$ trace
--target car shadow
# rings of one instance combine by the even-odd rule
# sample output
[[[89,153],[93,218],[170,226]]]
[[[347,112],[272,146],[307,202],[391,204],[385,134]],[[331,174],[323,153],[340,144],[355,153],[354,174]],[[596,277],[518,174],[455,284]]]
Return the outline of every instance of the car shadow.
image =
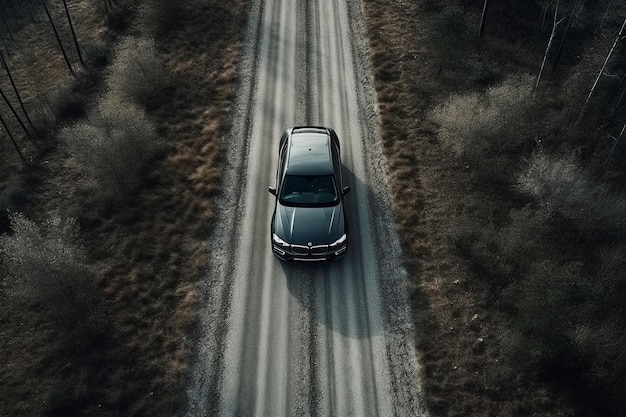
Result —
[[[290,263],[279,261],[285,276],[287,286],[292,296],[316,323],[329,330],[350,338],[370,338],[378,335],[390,327],[385,317],[389,309],[385,288],[388,271],[383,270],[379,257],[385,254],[385,248],[380,248],[388,239],[384,236],[372,237],[375,227],[364,223],[379,215],[371,209],[382,206],[375,201],[376,197],[367,185],[344,165],[345,184],[351,186],[351,192],[345,196],[346,212],[349,222],[349,244],[348,251],[344,258],[334,262],[320,263]],[[369,205],[370,211],[365,208],[363,204]],[[381,243],[376,246],[376,240]]]

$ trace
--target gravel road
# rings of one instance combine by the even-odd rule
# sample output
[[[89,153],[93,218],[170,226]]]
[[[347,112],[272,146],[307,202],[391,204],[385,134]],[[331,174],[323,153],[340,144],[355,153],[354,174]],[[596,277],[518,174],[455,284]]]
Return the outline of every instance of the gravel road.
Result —
[[[195,347],[184,416],[425,416],[419,385],[419,370],[406,296],[406,275],[400,263],[398,240],[394,230],[384,164],[381,154],[376,100],[369,71],[361,1],[322,0],[250,0],[248,8],[249,18],[242,58],[242,79],[238,89],[231,131],[226,139],[225,192],[218,198],[218,221],[210,246],[210,267],[202,284],[199,319],[194,335]],[[281,263],[271,253],[269,230],[274,198],[266,189],[274,183],[280,136],[286,127],[308,124],[334,127],[341,141],[345,176],[352,189],[346,198],[351,235],[348,255],[337,263],[321,265],[296,265]]]

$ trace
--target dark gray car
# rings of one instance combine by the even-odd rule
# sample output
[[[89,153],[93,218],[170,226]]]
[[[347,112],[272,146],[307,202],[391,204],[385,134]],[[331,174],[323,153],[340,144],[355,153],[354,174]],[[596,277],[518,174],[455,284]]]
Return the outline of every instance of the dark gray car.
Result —
[[[334,130],[323,127],[304,126],[287,129],[281,138],[276,183],[276,188],[269,186],[269,192],[276,196],[276,203],[271,225],[271,240],[273,252],[278,258],[288,261],[324,261],[337,259],[346,254],[348,242],[348,225],[344,208],[343,197],[351,188],[343,185],[342,169],[339,140]]]

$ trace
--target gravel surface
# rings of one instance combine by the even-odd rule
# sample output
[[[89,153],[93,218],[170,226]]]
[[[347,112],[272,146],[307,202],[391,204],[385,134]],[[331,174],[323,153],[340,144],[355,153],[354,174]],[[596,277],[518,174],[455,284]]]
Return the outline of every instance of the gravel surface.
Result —
[[[224,190],[218,201],[219,214],[210,249],[210,267],[202,286],[198,324],[195,333],[196,346],[187,392],[186,416],[425,416],[419,381],[419,370],[406,295],[406,274],[402,268],[379,138],[379,120],[368,60],[361,1],[350,0],[346,2],[274,0],[251,0],[248,7],[249,19],[242,55],[241,74],[231,131],[225,139],[227,151]],[[319,265],[295,265],[279,262],[271,253],[269,230],[274,198],[266,189],[275,182],[279,138],[286,127],[308,124],[334,127],[341,141],[345,177],[353,190],[346,196],[351,235],[348,255],[338,263]]]

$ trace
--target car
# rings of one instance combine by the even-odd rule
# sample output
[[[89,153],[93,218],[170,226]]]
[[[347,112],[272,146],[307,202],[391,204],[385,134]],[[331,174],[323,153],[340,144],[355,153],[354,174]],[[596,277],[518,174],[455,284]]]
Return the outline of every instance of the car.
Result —
[[[287,129],[281,137],[279,145],[279,156],[275,187],[269,186],[269,192],[275,196],[275,206],[271,222],[271,244],[273,255],[284,261],[321,262],[339,260],[346,254],[348,245],[348,224],[344,201],[344,197],[350,190],[350,186],[344,185],[339,140],[335,131],[331,128],[314,126],[301,126]]]

